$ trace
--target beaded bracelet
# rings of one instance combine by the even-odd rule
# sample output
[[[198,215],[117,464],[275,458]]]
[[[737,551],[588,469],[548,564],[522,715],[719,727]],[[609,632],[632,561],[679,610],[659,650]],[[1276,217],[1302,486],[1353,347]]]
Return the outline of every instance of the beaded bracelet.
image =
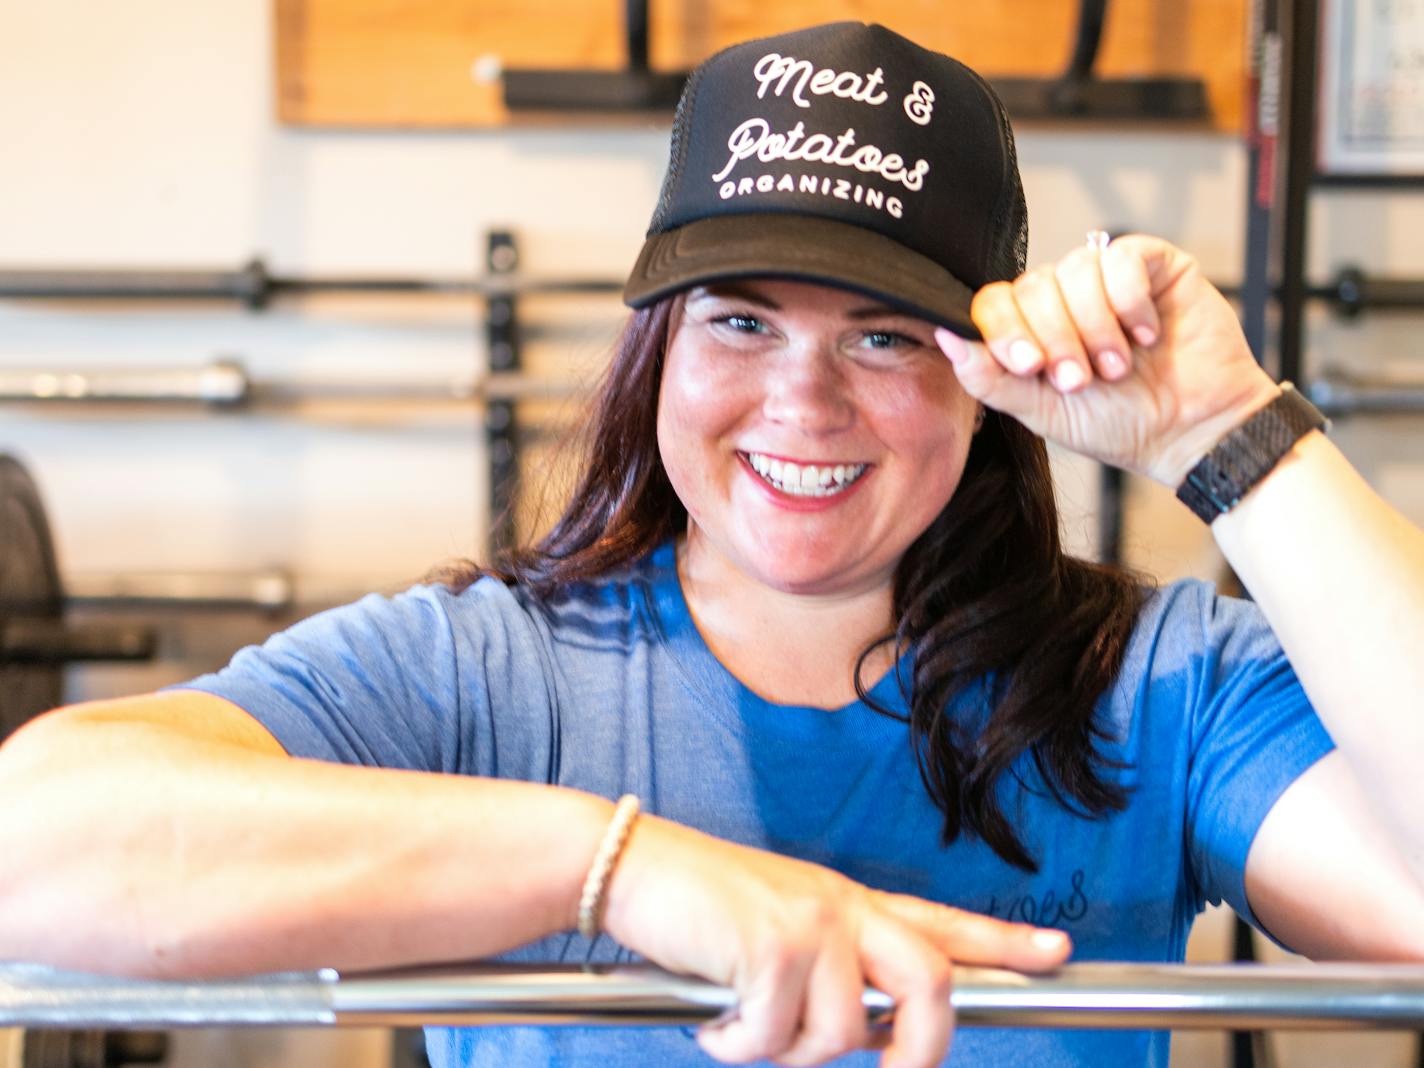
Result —
[[[583,886],[579,903],[577,923],[579,933],[590,940],[599,934],[606,893],[612,872],[626,844],[639,813],[640,804],[636,795],[626,794],[619,799],[610,823],[601,841]]]

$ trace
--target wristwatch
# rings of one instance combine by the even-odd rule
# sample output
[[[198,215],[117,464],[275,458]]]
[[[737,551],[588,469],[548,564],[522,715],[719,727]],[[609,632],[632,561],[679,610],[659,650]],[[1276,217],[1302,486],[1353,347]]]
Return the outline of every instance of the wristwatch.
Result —
[[[1284,382],[1278,397],[1254,414],[1224,438],[1196,464],[1176,491],[1176,496],[1206,523],[1231,510],[1249,490],[1269,474],[1297,441],[1312,430],[1327,430],[1330,424],[1323,414],[1289,383]]]

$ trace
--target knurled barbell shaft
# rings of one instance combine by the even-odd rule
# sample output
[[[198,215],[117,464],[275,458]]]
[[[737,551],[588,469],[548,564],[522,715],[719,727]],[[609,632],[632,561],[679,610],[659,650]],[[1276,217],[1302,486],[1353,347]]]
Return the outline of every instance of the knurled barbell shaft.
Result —
[[[735,1006],[730,989],[645,966],[490,965],[339,975],[331,970],[216,982],[163,982],[100,977],[23,964],[0,965],[0,1027],[140,1029],[216,1026],[338,1026],[638,1024],[696,1025]],[[989,968],[959,967],[952,997],[960,1026],[1140,1029],[1424,1029],[1424,967],[1409,965],[1193,965],[1085,963],[1067,965],[1052,975],[1032,976]],[[893,1008],[885,994],[867,989],[863,1003],[873,1019]]]

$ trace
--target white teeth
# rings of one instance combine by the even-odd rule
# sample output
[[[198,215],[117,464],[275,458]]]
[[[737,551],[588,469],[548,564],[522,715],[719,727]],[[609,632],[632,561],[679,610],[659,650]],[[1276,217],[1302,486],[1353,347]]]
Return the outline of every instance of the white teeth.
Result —
[[[813,465],[784,461],[757,453],[745,453],[751,467],[766,481],[780,491],[796,496],[827,496],[841,493],[867,470],[864,464]]]

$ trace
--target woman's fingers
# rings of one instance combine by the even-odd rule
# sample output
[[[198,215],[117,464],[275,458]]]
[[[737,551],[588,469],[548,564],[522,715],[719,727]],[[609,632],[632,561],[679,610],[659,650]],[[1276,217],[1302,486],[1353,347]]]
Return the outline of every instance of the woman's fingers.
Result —
[[[1021,376],[1009,372],[985,344],[962,338],[943,328],[937,328],[934,335],[937,343],[952,364],[959,383],[969,395],[994,409],[1022,418],[1041,404],[1046,387],[1036,375]]]
[[[1144,248],[1145,238],[1128,237],[1109,244],[1099,255],[1102,288],[1114,314],[1121,324],[1122,329],[1141,347],[1151,347],[1160,336],[1161,326],[1149,271],[1148,257],[1155,254],[1153,248]]]
[[[744,988],[738,983],[738,1011],[734,1016],[699,1029],[697,1039],[700,1046],[712,1056],[727,1063],[744,1063],[773,1056],[791,1047],[800,1029],[808,977],[815,958],[812,954],[783,949],[748,969],[748,981]]]
[[[1146,347],[1155,343],[1161,328],[1146,257],[1154,251],[1135,238],[1126,238],[1102,248],[1076,248],[1052,266],[1033,269],[1012,282],[993,282],[976,292],[970,314],[983,335],[990,354],[1004,371],[1017,377],[1042,376],[1060,393],[1072,393],[1088,385],[1095,376],[1115,382],[1131,374],[1134,344]]]
[[[866,982],[858,950],[849,939],[835,939],[828,942],[812,969],[807,984],[801,1018],[801,1031],[789,1048],[776,1055],[777,1063],[790,1066],[816,1065],[846,1052],[865,1046],[870,1039],[863,999]]]
[[[1097,375],[1109,381],[1117,381],[1131,372],[1132,349],[1111,304],[1105,285],[1103,253],[1095,248],[1082,247],[1060,260],[1053,272],[1069,321],[1069,329],[1075,329]]]
[[[888,1042],[881,1060],[882,1065],[904,1068],[938,1065],[946,1057],[955,1022],[951,999],[953,972],[952,961],[913,928],[891,915],[883,914],[864,923],[861,940],[866,980],[895,1000],[895,1010]],[[876,1045],[884,1043],[884,1035],[879,1035]]]
[[[1045,267],[1031,270],[1012,283],[1012,303],[1006,299],[990,308],[987,313],[1004,319],[1004,328],[1015,334],[1025,333],[1034,336],[1044,356],[1046,377],[1060,392],[1069,393],[1086,386],[1093,376],[1080,334],[1067,307],[1054,269]]]
[[[1045,367],[1045,356],[1037,337],[1019,312],[1013,282],[992,282],[977,291],[971,303],[971,317],[979,328],[993,357],[1004,370],[1018,376],[1036,375]]]
[[[960,963],[1004,967],[1024,971],[1046,971],[1061,965],[1071,953],[1071,941],[1063,931],[1006,921],[904,895],[876,892],[878,905],[919,932],[948,957]]]

